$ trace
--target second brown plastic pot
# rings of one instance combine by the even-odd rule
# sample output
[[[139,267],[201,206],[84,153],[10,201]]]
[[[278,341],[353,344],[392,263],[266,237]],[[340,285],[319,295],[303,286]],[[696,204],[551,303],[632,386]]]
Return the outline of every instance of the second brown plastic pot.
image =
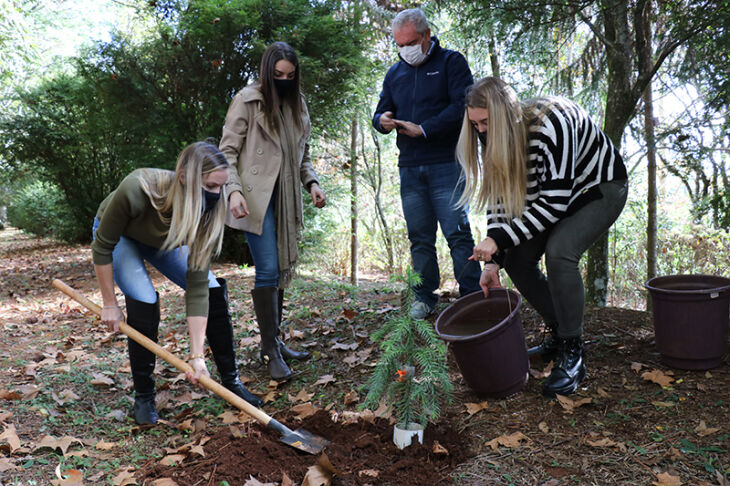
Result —
[[[449,343],[461,373],[469,386],[477,395],[495,398],[502,398],[521,391],[526,385],[528,378],[529,363],[520,315],[521,296],[512,290],[499,288],[490,290],[489,297],[485,298],[481,292],[472,293],[457,300],[438,316],[434,329],[440,338]]]

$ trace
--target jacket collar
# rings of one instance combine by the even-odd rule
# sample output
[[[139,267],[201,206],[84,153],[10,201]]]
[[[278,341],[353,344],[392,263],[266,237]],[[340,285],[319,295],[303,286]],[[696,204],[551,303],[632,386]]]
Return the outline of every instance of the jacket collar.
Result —
[[[279,141],[279,134],[272,131],[267,122],[265,114],[260,106],[255,110],[254,119],[255,121],[260,127],[270,138],[278,143]],[[259,102],[263,104],[264,99],[258,85],[252,85],[243,89],[241,93],[244,102]],[[295,125],[294,130],[297,140],[304,135],[304,131],[300,129]],[[308,121],[308,117],[304,111],[302,115],[304,124],[305,126]]]

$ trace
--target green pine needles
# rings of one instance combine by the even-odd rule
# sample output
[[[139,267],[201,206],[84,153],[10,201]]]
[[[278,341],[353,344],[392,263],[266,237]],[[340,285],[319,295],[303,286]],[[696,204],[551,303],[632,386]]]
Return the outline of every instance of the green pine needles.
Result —
[[[369,391],[361,408],[376,409],[383,398],[392,409],[398,423],[403,424],[415,422],[425,426],[427,422],[433,422],[439,417],[442,404],[451,403],[453,388],[448,376],[446,344],[439,339],[430,322],[410,318],[409,310],[414,298],[413,287],[421,282],[420,276],[409,267],[405,277],[395,277],[406,283],[405,302],[398,314],[389,320],[370,337],[373,342],[380,343],[381,357],[365,387]]]

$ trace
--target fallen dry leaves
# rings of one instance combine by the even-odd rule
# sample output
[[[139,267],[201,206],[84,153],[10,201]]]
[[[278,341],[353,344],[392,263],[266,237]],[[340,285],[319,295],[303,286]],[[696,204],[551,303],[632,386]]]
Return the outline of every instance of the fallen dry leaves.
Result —
[[[55,472],[58,479],[50,481],[53,486],[83,486],[83,473],[80,471],[75,469],[67,470],[61,473],[61,468],[60,463],[56,468]]]
[[[515,448],[520,446],[523,441],[529,441],[530,439],[519,431],[509,435],[503,435],[491,440],[491,441],[486,442],[486,445],[492,448],[495,452],[499,451],[499,445],[510,448]]]
[[[436,440],[434,440],[432,448],[432,452],[435,454],[439,454],[448,455],[449,451]]]
[[[9,424],[0,436],[0,443],[6,441],[9,447],[9,451],[12,455],[12,453],[21,447],[21,443],[17,434],[16,428],[13,424]]]
[[[120,468],[117,473],[112,480],[114,486],[123,486],[134,485],[138,484],[134,477],[134,468],[128,467]]]
[[[626,445],[623,443],[614,441],[606,437],[595,440],[586,439],[587,444],[593,447],[602,448],[613,448],[621,451],[622,452],[626,452]]]
[[[93,446],[97,449],[106,451],[118,446],[120,444],[113,442],[107,442],[102,439],[101,439]]]
[[[333,383],[337,382],[333,375],[329,374],[325,375],[323,375],[312,385],[315,386],[319,386],[317,385],[325,386],[329,383]]]
[[[549,361],[543,370],[538,370],[531,368],[529,370],[530,375],[537,379],[543,379],[548,377],[551,373],[553,366],[553,361]]]
[[[177,486],[179,485],[175,481],[170,478],[161,478],[154,480],[151,484],[151,486]]]
[[[699,425],[694,430],[700,437],[704,437],[715,433],[719,431],[721,429],[719,428],[708,428],[704,420],[701,420]]]
[[[249,476],[249,479],[245,482],[243,486],[277,486],[277,484],[275,483],[262,483],[252,476]]]
[[[648,381],[658,384],[663,387],[668,387],[675,380],[670,376],[672,372],[667,372],[665,373],[657,369],[656,369],[642,373],[641,378]]]
[[[556,397],[560,406],[564,409],[564,413],[570,414],[573,413],[574,409],[584,405],[592,403],[592,398],[585,398],[574,400],[568,397],[557,394]]]
[[[683,484],[681,481],[679,476],[674,476],[666,472],[662,473],[656,474],[657,481],[652,482],[652,486],[680,486]]]
[[[296,415],[296,418],[300,420],[311,416],[315,414],[318,409],[310,402],[294,405],[291,409]]]
[[[289,401],[293,403],[298,402],[307,402],[311,400],[315,393],[309,393],[303,388],[294,396],[290,394],[288,397]]]
[[[67,436],[57,439],[50,435],[45,435],[41,440],[33,449],[34,450],[42,449],[43,448],[60,449],[64,457],[68,456],[67,451],[70,446],[75,443],[81,444],[83,447],[83,443],[80,439],[73,437]]]
[[[488,410],[488,404],[486,400],[482,402],[476,403],[469,402],[464,404],[466,408],[466,412],[471,416],[483,410]]]

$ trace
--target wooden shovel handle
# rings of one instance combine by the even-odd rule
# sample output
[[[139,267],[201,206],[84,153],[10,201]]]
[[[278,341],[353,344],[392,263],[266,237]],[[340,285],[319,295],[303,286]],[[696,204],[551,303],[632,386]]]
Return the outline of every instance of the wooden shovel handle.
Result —
[[[268,425],[272,418],[261,410],[255,407],[208,376],[200,376],[199,381],[203,387],[218,395],[237,408],[243,411],[264,425]],[[163,348],[124,322],[120,322],[120,331],[139,344],[182,372],[189,372],[194,373],[193,369],[189,364]],[[101,318],[102,309],[99,305],[91,301],[77,291],[58,279],[54,279],[52,283],[54,287],[86,307]]]

